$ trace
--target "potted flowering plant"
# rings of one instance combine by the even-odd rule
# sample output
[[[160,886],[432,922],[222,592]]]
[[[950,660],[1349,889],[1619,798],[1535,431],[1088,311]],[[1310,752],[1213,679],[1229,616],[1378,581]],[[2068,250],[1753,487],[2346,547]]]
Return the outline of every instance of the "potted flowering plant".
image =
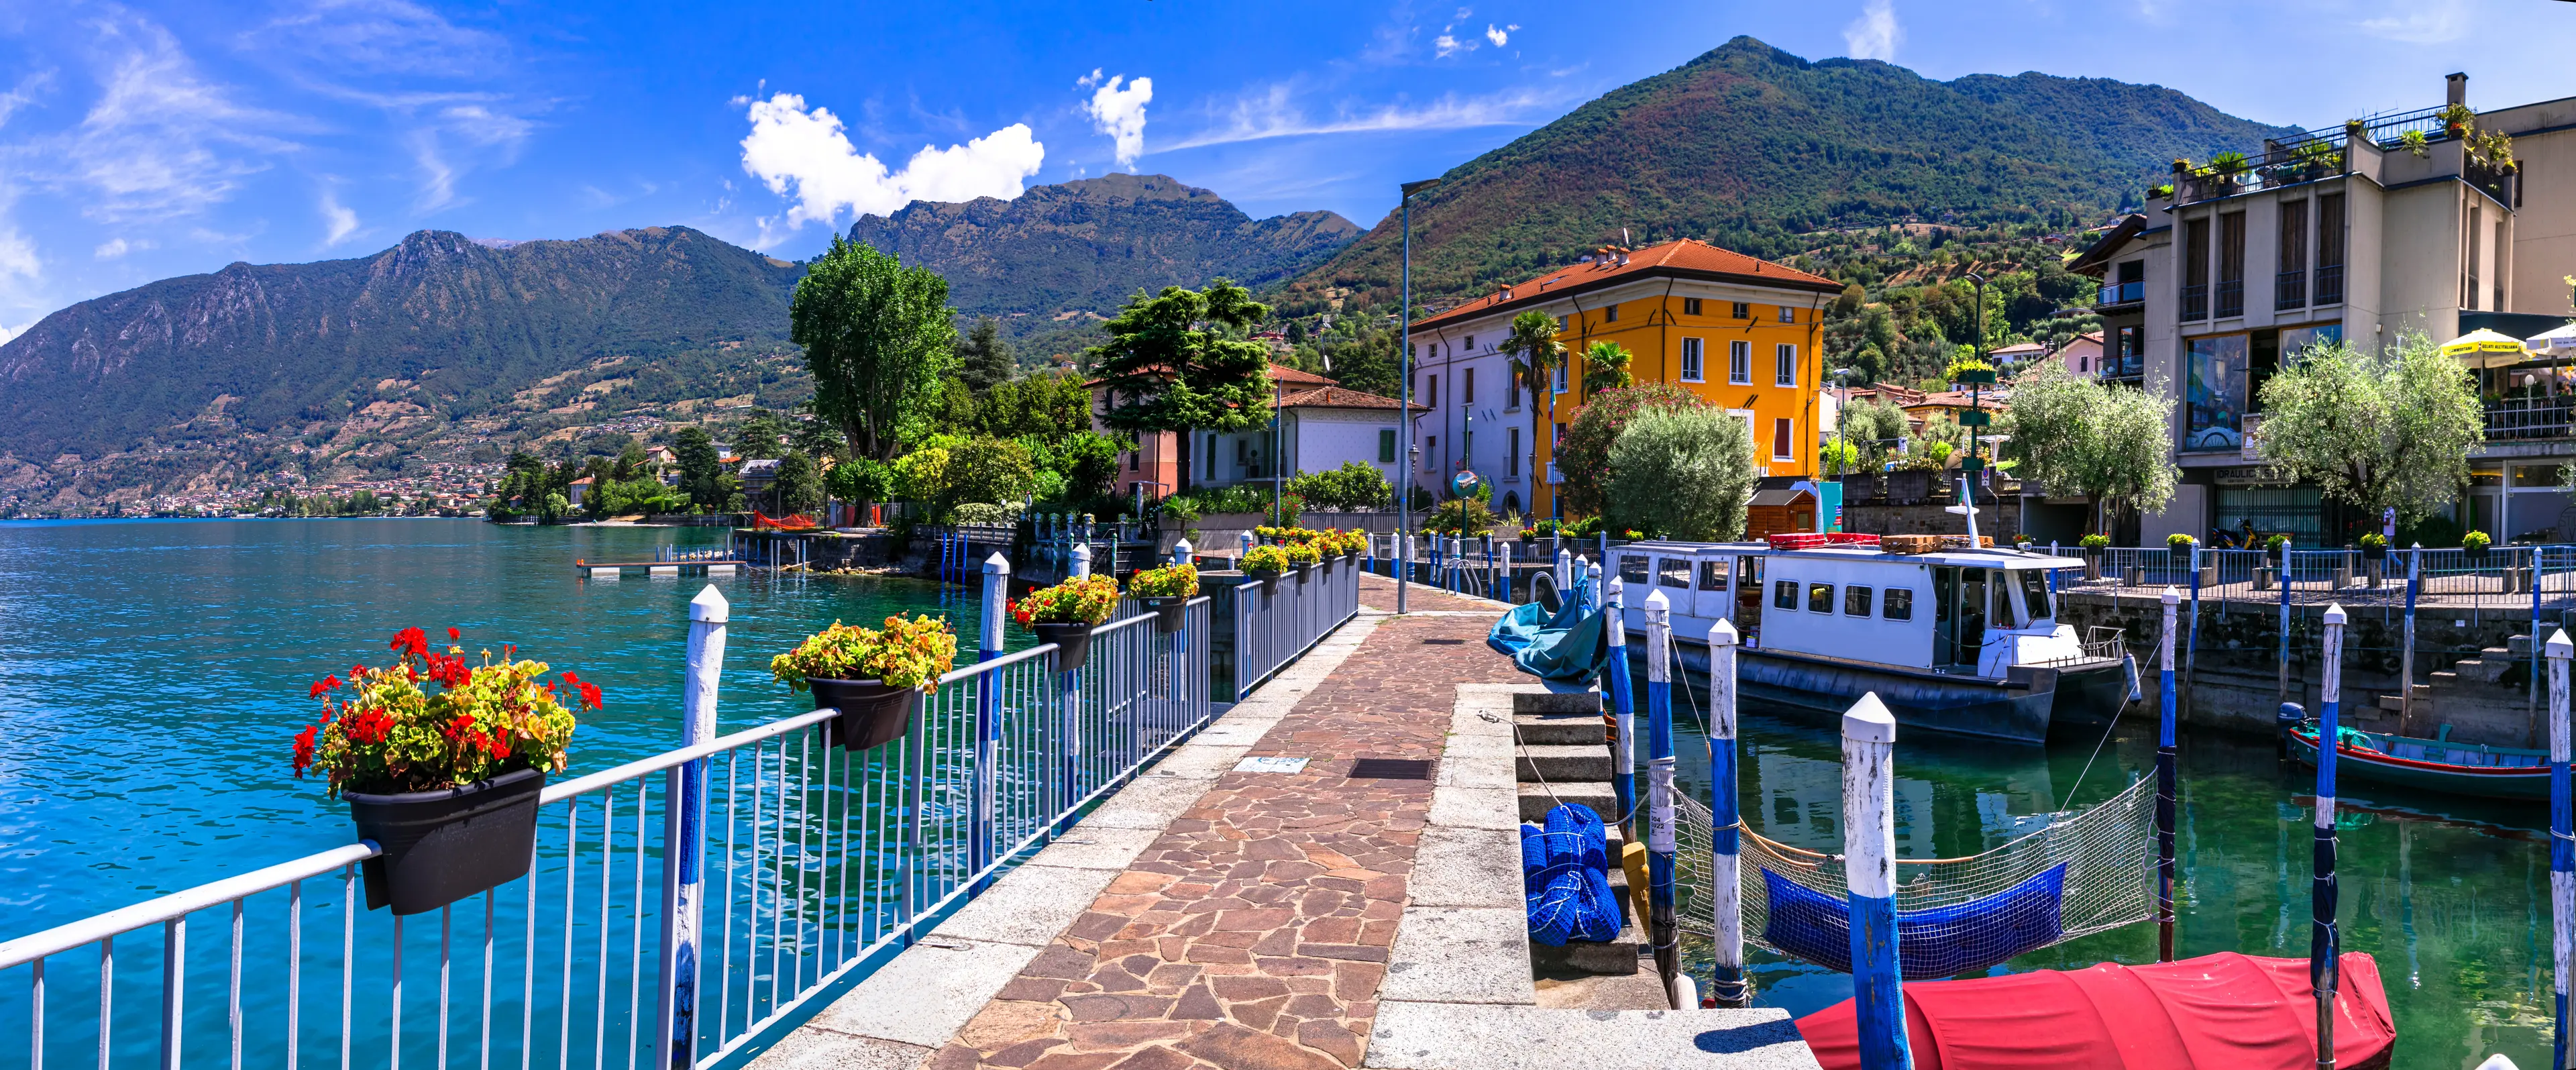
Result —
[[[1308,581],[1314,568],[1322,559],[1322,553],[1310,542],[1296,542],[1283,547],[1288,563],[1296,568],[1297,581],[1302,585]]]
[[[1367,554],[1371,537],[1363,530],[1352,530],[1341,533],[1341,552],[1354,563]]]
[[[1291,562],[1286,549],[1275,545],[1254,546],[1242,559],[1241,566],[1245,574],[1259,580],[1266,593],[1276,593],[1278,578],[1289,569]]]
[[[1016,621],[1039,636],[1040,641],[1057,645],[1056,671],[1069,673],[1085,665],[1093,628],[1106,621],[1114,611],[1120,594],[1116,581],[1106,576],[1074,576],[1052,587],[1038,589],[1007,606]]]
[[[566,671],[559,685],[541,680],[551,669],[546,663],[516,659],[516,648],[504,646],[504,660],[470,664],[457,645],[432,653],[422,630],[415,626],[393,636],[394,662],[377,668],[353,664],[344,682],[336,673],[312,684],[307,695],[321,704],[321,719],[295,736],[292,763],[297,776],[319,769],[331,794],[347,801],[360,838],[376,842],[381,852],[362,864],[369,907],[406,915],[430,911],[526,875],[532,855],[539,799],[548,771],[562,771],[577,719],[561,695],[592,710],[601,707],[599,688]]]
[[[2080,543],[2086,565],[2086,580],[2095,582],[2100,579],[2101,560],[2110,543],[2109,536],[2099,533],[2091,533],[2083,536]]]
[[[826,630],[812,634],[791,651],[774,656],[770,666],[774,677],[794,691],[811,691],[817,708],[837,708],[840,716],[826,723],[826,741],[849,750],[869,750],[907,734],[922,695],[935,689],[940,678],[954,667],[956,644],[954,631],[945,619],[925,615],[909,618],[896,615],[885,618],[881,629],[845,625],[837,620]]]
[[[2492,538],[2482,531],[2472,530],[2463,536],[2461,545],[2466,559],[2475,562],[2483,562],[2489,555]]]
[[[2185,533],[2174,533],[2168,537],[2168,549],[2173,561],[2177,565],[2187,565],[2192,557],[2198,540]]]
[[[2364,533],[2357,541],[2364,559],[2371,561],[2380,561],[2386,557],[2388,549],[2387,539],[2379,533]]]
[[[1156,632],[1163,634],[1178,632],[1184,622],[1186,602],[1198,593],[1198,574],[1194,564],[1180,563],[1138,572],[1131,579],[1128,593],[1156,613]]]
[[[2270,561],[2276,565],[2282,562],[2291,541],[2288,535],[2277,533],[2270,536],[2265,543],[2266,554]]]

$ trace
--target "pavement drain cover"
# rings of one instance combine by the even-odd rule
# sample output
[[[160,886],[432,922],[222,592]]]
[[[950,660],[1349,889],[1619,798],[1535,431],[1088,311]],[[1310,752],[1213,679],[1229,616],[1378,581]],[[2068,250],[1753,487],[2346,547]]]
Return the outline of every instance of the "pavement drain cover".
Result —
[[[1375,758],[1364,758],[1355,760],[1347,776],[1352,779],[1427,780],[1431,778],[1432,762],[1426,760]]]
[[[1242,758],[1233,769],[1238,772],[1283,773],[1302,773],[1310,759],[1302,757],[1260,756]]]
[[[1428,638],[1421,641],[1423,645],[1462,645],[1466,640],[1455,638]]]

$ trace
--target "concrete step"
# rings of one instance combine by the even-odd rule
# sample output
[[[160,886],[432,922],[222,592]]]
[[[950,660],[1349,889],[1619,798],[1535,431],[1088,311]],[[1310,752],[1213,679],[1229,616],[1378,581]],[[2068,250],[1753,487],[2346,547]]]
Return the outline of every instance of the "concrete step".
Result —
[[[2507,650],[2512,656],[2520,658],[2527,658],[2531,656],[2533,648],[2532,637],[2527,634],[2509,636]]]
[[[2505,674],[2516,666],[2516,662],[2501,651],[2489,651],[2481,658],[2464,660],[2455,664],[2451,671],[2459,677],[2480,683],[2491,684],[2497,683]]]
[[[1598,741],[1587,744],[1547,745],[1523,745],[1517,748],[1515,758],[1516,779],[1525,784],[1543,782],[1560,786],[1588,782],[1607,782],[1612,775],[1611,758],[1608,748]]]
[[[1530,945],[1533,971],[1536,976],[1559,977],[1570,974],[1615,976],[1633,974],[1639,971],[1640,942],[1629,935],[1635,928],[1632,924],[1621,939],[1603,942],[1569,941],[1564,946],[1552,947],[1534,942]]]
[[[1544,683],[1545,691],[1521,691],[1513,693],[1513,710],[1514,714],[1578,714],[1587,713],[1597,716],[1600,710],[1600,696],[1597,684],[1580,686],[1549,681]]]
[[[1784,1009],[1598,1010],[1498,1005],[1390,1001],[1381,1003],[1372,1029],[1364,1065],[1379,1070],[1520,1070],[1527,1068],[1607,1065],[1735,1070],[1811,1068],[1819,1065]]]
[[[1603,817],[1605,825],[1617,817],[1616,797],[1607,783],[1553,785],[1553,798],[1548,788],[1533,784],[1519,784],[1519,811],[1521,820],[1532,823],[1543,823],[1546,812],[1559,802],[1587,806]]]
[[[1515,714],[1514,721],[1517,737],[1521,743],[1533,745],[1563,745],[1589,743],[1596,746],[1605,746],[1606,728],[1597,710],[1570,714]]]

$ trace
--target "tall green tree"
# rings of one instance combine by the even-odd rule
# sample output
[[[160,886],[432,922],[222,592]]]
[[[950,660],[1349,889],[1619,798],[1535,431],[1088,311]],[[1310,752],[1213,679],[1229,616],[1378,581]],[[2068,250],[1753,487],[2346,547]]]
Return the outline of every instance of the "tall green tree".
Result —
[[[739,426],[736,432],[735,454],[744,459],[777,459],[783,456],[785,447],[781,440],[787,433],[786,427],[776,415],[765,409],[754,408]]]
[[[1270,416],[1267,347],[1245,336],[1268,315],[1268,309],[1232,280],[1216,279],[1200,292],[1169,286],[1156,295],[1135,295],[1105,327],[1109,340],[1085,353],[1109,399],[1102,419],[1109,427],[1128,432],[1236,431],[1266,423]],[[1181,449],[1180,490],[1189,487],[1193,449]]]
[[[678,488],[697,507],[712,511],[723,511],[730,505],[735,493],[733,478],[725,469],[708,432],[701,427],[691,426],[680,430],[674,438],[674,453],[680,476]]]
[[[2394,508],[2402,521],[2416,520],[2453,501],[2469,479],[2468,456],[2484,437],[2482,411],[2473,374],[2420,333],[2409,331],[2396,344],[2375,355],[2345,343],[2309,349],[2296,364],[2275,374],[2259,391],[2264,415],[2256,440],[2257,453],[2282,476],[2315,483],[2323,494],[2373,511]]]
[[[1695,541],[1729,541],[1742,538],[1754,482],[1752,443],[1744,421],[1722,410],[1703,408],[1653,408],[1638,412],[1618,434],[1609,452],[1609,475],[1606,483],[1607,517],[1613,524],[1671,538]]]
[[[2024,372],[2013,379],[2010,437],[2002,445],[2003,456],[2018,461],[2022,479],[2057,492],[2084,496],[2093,531],[2108,532],[2107,509],[2161,510],[2171,499],[2180,473],[2173,463],[2167,399],[2130,387],[2068,372],[2061,363],[2051,361]]]
[[[925,422],[928,409],[939,399],[939,382],[956,367],[954,310],[947,306],[948,286],[945,278],[925,268],[909,267],[867,245],[835,237],[829,250],[809,266],[791,301],[791,340],[804,347],[807,366],[815,381],[814,411],[841,428],[854,455],[882,460],[892,457],[908,428]]]
[[[980,316],[957,347],[960,363],[958,376],[971,390],[980,393],[1011,378],[1017,369],[1010,344],[1000,336],[998,321],[989,316]]]
[[[1602,516],[1606,514],[1606,488],[1611,467],[1610,452],[1628,422],[1647,410],[1704,408],[1709,403],[1683,386],[1667,383],[1652,383],[1608,391],[1591,398],[1578,410],[1554,457],[1563,480],[1559,487],[1562,509],[1569,516]]]
[[[1566,359],[1567,347],[1560,341],[1557,319],[1543,312],[1533,310],[1517,314],[1510,323],[1509,333],[1497,347],[1499,351],[1511,357],[1516,376],[1520,383],[1546,411],[1545,426],[1553,420],[1554,376]]]
[[[1634,355],[1619,343],[1607,341],[1593,342],[1583,354],[1584,370],[1582,381],[1584,396],[1588,398],[1603,391],[1630,387],[1636,383],[1630,366]]]
[[[813,458],[802,451],[790,451],[780,460],[772,487],[781,515],[789,515],[821,509],[825,501],[825,490],[822,471]]]

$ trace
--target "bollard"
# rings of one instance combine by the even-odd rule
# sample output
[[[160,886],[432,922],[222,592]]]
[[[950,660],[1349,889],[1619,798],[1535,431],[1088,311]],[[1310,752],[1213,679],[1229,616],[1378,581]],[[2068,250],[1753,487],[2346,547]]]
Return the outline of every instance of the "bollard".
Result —
[[[2293,552],[2285,546],[2281,557],[2278,617],[2278,659],[2276,691],[2276,702],[2289,703],[2288,684],[2289,679],[2291,598]]]
[[[1869,692],[1843,718],[1842,802],[1845,819],[1845,864],[1856,1025],[1861,1066],[1868,1070],[1901,1070],[1912,1067],[1902,994],[1894,893],[1894,828],[1892,755],[1897,723],[1874,692]]]
[[[1501,546],[1500,565],[1495,596],[1497,600],[1509,604],[1515,604],[1512,597],[1512,585],[1514,574],[1514,543],[1506,542]]]
[[[1667,991],[1668,1003],[1675,1009],[1685,1009],[1679,1001],[1677,927],[1674,911],[1674,856],[1676,844],[1674,782],[1676,764],[1671,707],[1669,598],[1660,590],[1654,590],[1644,600],[1647,672],[1648,764],[1646,836],[1649,872],[1649,935],[1659,975]]]
[[[1554,559],[1554,578],[1556,587],[1562,597],[1571,590],[1574,577],[1571,552],[1560,547],[1556,552]]]
[[[1740,875],[1740,825],[1736,763],[1736,663],[1738,636],[1732,623],[1722,618],[1711,629],[1709,637],[1710,720],[1709,729],[1714,931],[1712,994],[1719,1007],[1749,1007],[1750,990],[1743,973],[1743,942]]]
[[[1465,579],[1464,574],[1461,541],[1458,537],[1453,536],[1448,539],[1446,560],[1449,566],[1448,573],[1448,588],[1453,593],[1461,593]]]
[[[977,681],[975,747],[970,814],[969,873],[980,873],[993,863],[996,849],[998,743],[1002,716],[1002,694],[991,675]],[[996,551],[982,565],[983,579],[978,662],[995,660],[1005,653],[1004,628],[1008,613],[1008,589],[1011,567],[1004,555]]]
[[[1093,553],[1088,543],[1075,544],[1071,551],[1070,576],[1078,578],[1087,578],[1091,572]]]
[[[1178,540],[1172,552],[1171,564],[1190,564],[1194,562],[1194,548],[1187,538]]]
[[[2156,768],[2158,781],[2156,811],[2158,861],[2157,882],[2158,962],[2173,962],[2176,787],[2176,715],[2175,636],[2180,593],[2169,585],[2162,594],[2162,634],[2160,640],[2160,672],[2161,710]]]
[[[700,757],[667,772],[664,798],[677,800],[665,817],[665,845],[677,851],[677,864],[664,868],[657,1011],[664,1048],[661,1066],[694,1066],[698,1029],[696,1001],[700,972],[697,950],[703,898],[702,846],[706,807],[706,759]],[[716,736],[717,701],[726,641],[729,603],[711,583],[690,601],[681,746],[694,746]],[[675,833],[669,826],[675,816],[679,826]]]
[[[1598,563],[1588,562],[1578,558],[1578,562],[1590,582],[1590,589],[1594,592],[1592,606],[1597,609],[1601,604],[1602,595],[1606,588],[1603,583],[1603,570]],[[1624,616],[1622,615],[1611,620],[1612,627],[1624,627]]]
[[[2400,689],[2401,698],[2399,735],[2406,735],[2412,728],[2412,714],[2417,598],[2419,586],[2421,545],[2417,542],[2408,551],[2406,602],[2402,623]]]
[[[2317,1068],[2331,1070],[2335,1065],[2333,1046],[2334,1006],[2339,974],[2339,939],[2336,924],[2339,893],[2335,871],[2337,848],[2335,830],[2337,739],[2339,728],[2339,695],[2343,641],[2347,615],[2338,603],[2324,613],[2323,672],[2320,690],[2312,893],[2311,977],[2317,1017]]]
[[[2197,636],[2200,620],[2202,547],[2195,541],[2189,554],[2190,582],[2190,618],[2185,635],[2185,645],[2182,653],[2183,693],[2188,709],[2196,710],[2196,664]]]
[[[1633,698],[1623,624],[1624,584],[1614,578],[1601,593],[1602,618],[1607,652],[1602,670],[1604,695],[1607,700],[1605,739],[1612,760],[1612,782],[1616,814],[1605,815],[1607,823],[1618,824],[1632,841],[1637,825],[1632,819],[1636,809],[1633,768],[1635,746]]]
[[[1256,543],[1255,536],[1249,531],[1238,533],[1238,558],[1248,554]]]
[[[2572,964],[2571,925],[2576,925],[2576,850],[2571,850],[2571,836],[2576,836],[2576,803],[2571,803],[2570,761],[2571,747],[2569,664],[2576,648],[2562,628],[2554,632],[2545,644],[2549,670],[2551,794],[2550,880],[2553,922],[2554,986],[2553,1068],[2567,1067],[2569,1050],[2568,995]]]

